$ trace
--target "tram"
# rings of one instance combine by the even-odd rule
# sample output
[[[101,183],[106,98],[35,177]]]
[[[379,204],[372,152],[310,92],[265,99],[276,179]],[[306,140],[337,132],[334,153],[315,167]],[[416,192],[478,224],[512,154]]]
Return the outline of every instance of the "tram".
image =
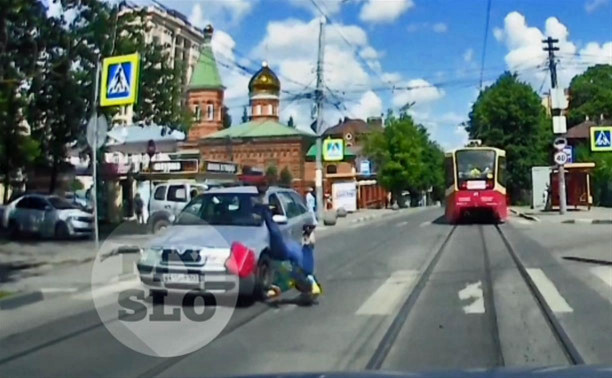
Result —
[[[466,216],[476,216],[487,217],[495,222],[505,222],[508,216],[505,181],[506,151],[497,148],[482,146],[480,140],[470,140],[466,146],[445,154],[446,193],[445,217],[449,223],[457,223]]]

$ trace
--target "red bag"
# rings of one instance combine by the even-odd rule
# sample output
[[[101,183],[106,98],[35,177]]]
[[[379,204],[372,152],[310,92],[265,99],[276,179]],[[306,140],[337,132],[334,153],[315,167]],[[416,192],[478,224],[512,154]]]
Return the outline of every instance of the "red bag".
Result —
[[[242,244],[234,241],[231,246],[229,258],[225,261],[225,266],[230,273],[241,278],[247,277],[253,273],[256,267],[255,258],[255,253],[251,250]]]

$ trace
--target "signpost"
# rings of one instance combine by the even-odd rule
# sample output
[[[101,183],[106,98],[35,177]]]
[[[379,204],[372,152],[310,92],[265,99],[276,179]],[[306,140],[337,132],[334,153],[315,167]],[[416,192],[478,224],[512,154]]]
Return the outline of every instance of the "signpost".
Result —
[[[559,165],[559,169],[563,169],[563,165],[565,165],[568,161],[568,156],[565,151],[557,151],[554,155],[554,160],[557,165]]]
[[[590,127],[590,137],[591,151],[596,152],[608,151],[612,151],[612,126],[600,126],[596,127]]]
[[[560,213],[564,214],[566,210],[566,194],[565,177],[565,173],[564,164],[567,163],[568,157],[565,151],[564,151],[567,146],[567,139],[560,137],[556,137],[553,143],[553,146],[556,151],[554,155],[554,159],[555,163],[559,166],[559,195]]]

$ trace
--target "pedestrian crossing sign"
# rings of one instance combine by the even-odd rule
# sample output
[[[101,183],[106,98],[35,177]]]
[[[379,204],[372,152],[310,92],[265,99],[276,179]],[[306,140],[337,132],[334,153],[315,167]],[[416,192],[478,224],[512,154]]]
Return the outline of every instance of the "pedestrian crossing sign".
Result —
[[[100,101],[100,106],[105,107],[110,106],[129,105],[134,104],[137,100],[139,65],[139,53],[127,55],[110,57],[103,60],[102,71]]]
[[[343,160],[344,156],[344,143],[343,139],[325,139],[323,142],[323,161],[339,161]]]
[[[591,149],[593,151],[612,151],[612,126],[598,126],[596,127],[591,127],[590,131]]]

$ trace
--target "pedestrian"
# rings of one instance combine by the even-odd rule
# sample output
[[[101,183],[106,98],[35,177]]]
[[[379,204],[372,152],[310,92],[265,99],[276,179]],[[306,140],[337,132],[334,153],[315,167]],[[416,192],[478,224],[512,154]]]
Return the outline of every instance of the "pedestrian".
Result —
[[[140,195],[140,193],[135,194],[134,202],[134,206],[136,217],[137,222],[138,224],[142,224],[144,223],[144,219],[143,214],[144,203]]]
[[[308,210],[310,211],[314,219],[316,220],[316,199],[313,194],[313,188],[309,187],[307,190],[306,197],[306,202]]]

